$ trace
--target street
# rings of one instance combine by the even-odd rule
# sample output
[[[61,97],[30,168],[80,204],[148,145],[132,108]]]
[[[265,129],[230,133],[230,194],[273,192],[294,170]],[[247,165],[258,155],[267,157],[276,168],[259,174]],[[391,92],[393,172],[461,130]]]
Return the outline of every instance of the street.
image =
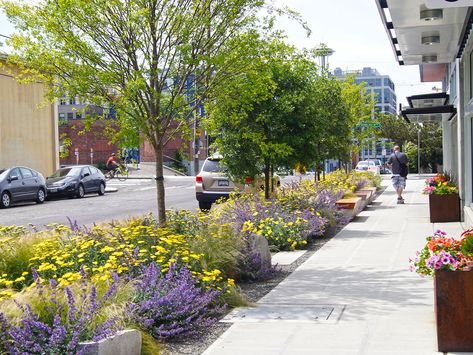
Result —
[[[142,215],[149,212],[156,214],[157,206],[155,181],[151,179],[130,179],[125,181],[112,180],[107,182],[107,188],[117,188],[118,192],[106,193],[103,197],[96,194],[87,195],[82,199],[75,198],[71,199],[66,198],[52,201],[47,201],[41,205],[33,203],[26,203],[15,205],[8,209],[0,209],[0,225],[25,225],[32,224],[41,228],[50,223],[70,224],[68,219],[81,225],[90,225],[96,222],[104,222]],[[198,205],[195,196],[194,187],[195,177],[175,177],[171,176],[165,178],[166,196],[166,208],[197,210]]]

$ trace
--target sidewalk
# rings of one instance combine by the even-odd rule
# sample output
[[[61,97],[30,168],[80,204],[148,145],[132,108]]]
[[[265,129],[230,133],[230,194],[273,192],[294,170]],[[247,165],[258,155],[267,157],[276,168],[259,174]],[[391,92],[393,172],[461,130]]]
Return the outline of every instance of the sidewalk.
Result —
[[[428,196],[421,194],[424,179],[409,175],[404,205],[397,205],[395,192],[391,186],[370,206],[273,290],[259,301],[256,308],[241,311],[234,317],[235,323],[203,354],[255,354],[259,355],[290,354],[353,354],[364,355],[437,354],[433,298],[433,279],[422,278],[408,270],[408,261],[424,244],[425,238],[438,228],[445,230],[450,235],[458,237],[462,230],[460,223],[430,224],[429,219]],[[387,185],[391,182],[384,179],[383,184]]]
[[[139,164],[139,168],[128,163],[129,173],[129,179],[154,179],[156,175],[156,164],[152,162],[143,162]],[[184,176],[177,172],[165,166],[163,166],[165,178],[176,177],[181,178],[185,178],[188,176]],[[190,178],[195,179],[195,177],[187,177]]]

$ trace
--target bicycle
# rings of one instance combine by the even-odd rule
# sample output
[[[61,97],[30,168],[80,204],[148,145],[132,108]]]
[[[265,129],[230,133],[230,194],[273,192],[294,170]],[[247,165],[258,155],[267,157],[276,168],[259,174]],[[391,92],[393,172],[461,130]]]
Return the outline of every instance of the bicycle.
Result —
[[[124,181],[128,178],[129,172],[129,168],[125,165],[121,164],[114,170],[110,170],[105,174],[105,178],[107,181],[113,178],[117,178],[120,181]]]

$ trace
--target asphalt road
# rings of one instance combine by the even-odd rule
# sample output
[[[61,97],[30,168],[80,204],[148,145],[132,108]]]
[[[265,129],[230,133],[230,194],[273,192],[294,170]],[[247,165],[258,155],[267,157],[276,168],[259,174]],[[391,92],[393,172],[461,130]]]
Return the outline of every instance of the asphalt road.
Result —
[[[0,225],[22,225],[27,226],[31,224],[41,229],[52,223],[56,223],[68,225],[72,222],[81,225],[92,225],[99,222],[106,222],[138,216],[151,212],[156,216],[157,208],[155,180],[144,179],[129,179],[125,181],[112,180],[107,182],[107,188],[118,189],[118,192],[106,192],[104,196],[93,194],[87,195],[81,199],[74,198],[70,199],[66,198],[47,201],[40,205],[30,202],[14,205],[7,209],[0,209]],[[199,208],[195,195],[195,177],[185,176],[165,176],[166,208],[171,209],[186,209],[195,211]],[[290,176],[282,179],[281,183],[286,184],[299,179],[298,177]],[[307,176],[303,178],[314,178]]]
[[[82,199],[64,199],[48,201],[40,205],[33,203],[26,203],[19,205],[15,205],[8,209],[0,209],[0,225],[25,225],[32,224],[40,228],[51,223],[70,224],[69,219],[81,225],[91,225],[96,222],[109,221],[142,215],[149,212],[156,214],[157,209],[155,181],[150,179],[130,179],[125,181],[112,180],[107,183],[107,188],[118,188],[117,192],[106,193],[103,197],[96,194],[87,195]],[[194,187],[195,177],[175,177],[171,176],[165,178],[166,196],[166,208],[197,210],[198,206],[195,196]]]

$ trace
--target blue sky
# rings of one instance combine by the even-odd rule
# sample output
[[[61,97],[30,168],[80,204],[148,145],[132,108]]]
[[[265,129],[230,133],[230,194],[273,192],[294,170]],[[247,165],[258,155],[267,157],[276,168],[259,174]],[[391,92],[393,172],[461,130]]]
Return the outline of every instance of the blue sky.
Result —
[[[383,26],[374,0],[274,0],[277,5],[288,6],[299,12],[312,30],[311,38],[307,38],[300,25],[291,20],[283,19],[279,20],[279,26],[285,30],[288,36],[288,42],[300,48],[304,47],[309,48],[315,47],[320,43],[325,43],[336,52],[329,59],[329,65],[331,69],[339,66],[343,70],[356,70],[365,67],[371,67],[377,69],[382,75],[389,75],[395,84],[398,102],[407,105],[406,96],[432,92],[432,86],[440,87],[440,83],[421,83],[418,66],[399,66],[396,61],[386,33]],[[4,15],[0,13],[0,34],[7,35],[11,34],[14,30]]]

